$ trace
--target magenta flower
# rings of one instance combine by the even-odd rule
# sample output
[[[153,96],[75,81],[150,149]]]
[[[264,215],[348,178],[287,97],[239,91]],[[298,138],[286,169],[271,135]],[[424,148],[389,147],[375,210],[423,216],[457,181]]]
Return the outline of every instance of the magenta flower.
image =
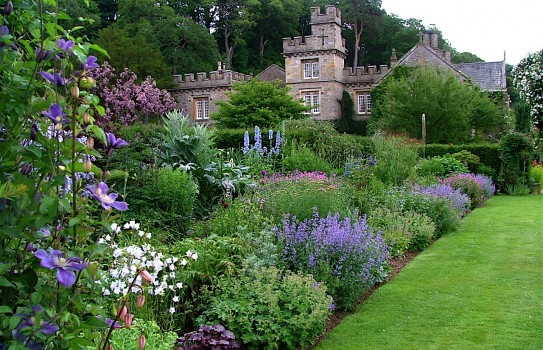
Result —
[[[75,283],[76,277],[74,271],[80,271],[86,268],[88,264],[77,257],[73,257],[66,259],[62,251],[49,248],[50,254],[48,254],[45,250],[41,249],[36,251],[35,255],[40,261],[40,265],[51,270],[57,269],[57,273],[56,278],[60,284],[66,287],[70,287]]]
[[[58,104],[54,103],[56,104],[51,105],[49,112],[42,111],[42,115],[43,114],[47,116],[52,120],[55,125],[62,122],[63,117],[67,115],[62,113],[62,107]]]
[[[100,202],[102,206],[105,210],[109,210],[112,208],[122,211],[128,210],[128,204],[125,202],[116,201],[118,196],[116,193],[112,193],[108,194],[108,187],[106,183],[101,182],[96,186],[90,186],[89,188],[92,193],[93,198],[94,198]]]
[[[130,144],[121,138],[116,138],[114,134],[110,133],[106,133],[108,143],[110,148],[117,149],[121,148],[122,147],[127,146]]]

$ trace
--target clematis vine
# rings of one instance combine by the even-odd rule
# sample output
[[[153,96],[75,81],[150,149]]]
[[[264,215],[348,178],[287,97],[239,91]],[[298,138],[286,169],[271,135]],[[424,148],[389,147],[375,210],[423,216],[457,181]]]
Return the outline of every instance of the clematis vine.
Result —
[[[125,202],[116,201],[118,196],[116,193],[112,193],[108,194],[108,187],[106,183],[101,182],[96,186],[90,186],[89,189],[91,191],[93,198],[99,201],[105,210],[111,210],[112,207],[120,211],[128,210],[128,204]]]
[[[127,146],[130,144],[121,138],[116,138],[114,134],[110,133],[106,133],[108,144],[111,149],[118,149],[122,147]]]
[[[66,287],[70,287],[75,283],[76,277],[74,271],[80,271],[86,268],[88,264],[77,257],[73,257],[66,259],[64,254],[62,251],[51,248],[49,249],[50,255],[44,249],[40,249],[35,252],[35,256],[40,260],[40,265],[45,268],[52,270],[57,270],[56,278],[60,284]]]
[[[49,112],[43,111],[42,110],[42,114],[47,116],[52,120],[55,125],[60,124],[62,123],[63,119],[63,117],[67,116],[62,111],[62,107],[58,104],[56,103],[50,106]]]
[[[65,86],[68,81],[69,80],[65,80],[60,74],[55,72],[54,74],[49,73],[49,72],[44,71],[40,73],[43,78],[48,81],[59,86]]]

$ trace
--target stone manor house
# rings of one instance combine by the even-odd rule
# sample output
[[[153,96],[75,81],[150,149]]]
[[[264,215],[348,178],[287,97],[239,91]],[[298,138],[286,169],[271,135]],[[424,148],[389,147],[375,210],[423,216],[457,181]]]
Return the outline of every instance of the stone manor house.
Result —
[[[438,33],[428,32],[422,33],[420,42],[398,60],[394,49],[391,56],[391,68],[386,65],[350,68],[343,66],[347,51],[341,33],[342,28],[341,13],[335,6],[329,5],[322,14],[319,7],[311,8],[311,35],[303,37],[283,38],[283,54],[285,58],[285,70],[274,64],[256,76],[259,80],[273,81],[278,79],[288,86],[293,97],[305,101],[306,105],[311,106],[310,114],[320,120],[333,120],[341,118],[340,103],[343,91],[347,91],[353,99],[358,119],[368,119],[371,114],[371,98],[370,91],[398,65],[417,66],[428,64],[453,71],[463,81],[469,81],[480,86],[483,91],[506,91],[505,57],[502,62],[492,62],[452,64],[450,52],[438,48]],[[210,114],[216,111],[216,101],[226,99],[226,92],[232,90],[232,83],[252,80],[253,76],[223,69],[221,62],[216,72],[179,75],[174,76],[176,85],[172,92],[178,103],[177,108],[186,114],[190,115],[195,122],[209,122]]]

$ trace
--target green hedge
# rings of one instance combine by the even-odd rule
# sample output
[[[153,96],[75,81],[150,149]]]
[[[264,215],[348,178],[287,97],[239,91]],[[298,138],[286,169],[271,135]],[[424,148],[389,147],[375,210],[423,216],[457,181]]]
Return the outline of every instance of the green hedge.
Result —
[[[496,174],[499,174],[501,166],[500,149],[499,144],[495,143],[480,143],[476,144],[451,145],[439,144],[432,144],[426,145],[425,153],[425,157],[443,156],[447,154],[453,154],[465,150],[477,155],[480,159],[481,163],[486,165],[494,169]],[[419,151],[422,155],[422,145]]]

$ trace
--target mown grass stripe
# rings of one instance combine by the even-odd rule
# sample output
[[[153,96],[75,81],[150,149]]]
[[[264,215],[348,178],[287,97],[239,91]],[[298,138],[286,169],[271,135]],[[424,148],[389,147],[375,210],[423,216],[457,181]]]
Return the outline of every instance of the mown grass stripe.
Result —
[[[418,256],[391,281],[379,289],[352,314],[345,318],[318,346],[318,350],[337,349],[543,349],[543,196],[532,195],[524,197],[497,196],[490,199],[485,207],[477,209],[465,218],[459,231],[444,236]]]

